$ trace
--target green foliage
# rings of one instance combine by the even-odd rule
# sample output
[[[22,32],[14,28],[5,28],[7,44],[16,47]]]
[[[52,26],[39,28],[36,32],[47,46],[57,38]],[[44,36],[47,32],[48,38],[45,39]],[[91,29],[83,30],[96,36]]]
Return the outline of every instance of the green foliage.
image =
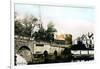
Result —
[[[23,36],[27,37],[31,37],[32,25],[32,24],[36,24],[35,23],[38,19],[32,16],[26,16],[21,20],[17,19],[17,15],[15,15],[15,35]]]
[[[50,42],[54,41],[54,32],[56,32],[56,28],[55,30],[53,23],[49,23],[48,26],[47,30],[45,30],[42,26],[39,30],[39,31],[34,33],[35,40],[40,41],[45,41]]]
[[[19,36],[23,35],[23,34],[24,30],[23,32],[24,27],[21,23],[21,22],[16,20],[15,23],[15,35],[19,35]]]
[[[72,44],[72,35],[70,34],[66,34],[65,36],[65,40],[66,44]]]
[[[54,41],[54,33],[58,31],[54,28],[54,24],[51,22],[46,26],[48,27],[46,31],[46,37],[47,39],[46,40],[50,42],[53,41]]]
[[[42,24],[39,30],[37,30],[39,31],[32,34],[30,33],[32,33],[32,29],[35,29],[33,27],[37,26],[35,24],[37,23],[35,22],[39,20],[35,17],[31,16],[26,16],[21,20],[17,19],[17,14],[15,14],[15,35],[17,35],[27,37],[34,37],[36,41],[45,41],[50,42],[54,41],[54,33],[58,31],[54,28],[54,24],[51,22],[47,25],[47,29],[44,29],[42,26]]]
[[[34,33],[33,35],[35,38],[35,40],[40,41],[40,40],[45,41],[46,36],[45,33],[46,35],[45,30],[44,28],[40,28],[39,31]]]
[[[56,32],[58,31],[54,28],[54,24],[51,22],[47,25],[48,29],[47,27],[47,32],[52,33]]]

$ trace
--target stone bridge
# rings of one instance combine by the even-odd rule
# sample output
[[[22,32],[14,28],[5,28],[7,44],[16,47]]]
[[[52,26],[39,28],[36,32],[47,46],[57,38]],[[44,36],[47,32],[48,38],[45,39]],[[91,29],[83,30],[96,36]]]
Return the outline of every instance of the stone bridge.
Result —
[[[58,44],[60,45],[53,43],[41,42],[37,42],[32,39],[33,38],[19,37],[15,37],[15,54],[19,54],[27,60],[27,62],[32,62],[32,60],[34,56],[32,55],[37,54],[44,54],[45,52],[49,54],[53,54],[60,55],[61,53],[64,49],[65,48],[71,46],[69,45],[62,45]]]

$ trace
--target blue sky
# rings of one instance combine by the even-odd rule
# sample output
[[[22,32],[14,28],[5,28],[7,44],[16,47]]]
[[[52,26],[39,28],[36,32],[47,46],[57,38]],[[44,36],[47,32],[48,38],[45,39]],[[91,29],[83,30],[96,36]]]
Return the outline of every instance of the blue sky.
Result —
[[[40,7],[39,9],[39,5],[30,5],[20,4],[16,4],[15,7],[15,11],[19,13],[19,14],[28,15],[39,16],[39,14],[40,12],[43,17],[45,15],[52,18],[63,18],[68,19],[72,18],[73,20],[73,18],[85,20],[92,21],[94,21],[95,14],[94,13],[94,9],[92,8],[80,8],[66,7],[62,7],[48,6],[40,6]],[[41,9],[41,12],[38,10]]]
[[[55,28],[59,31],[56,33],[61,34],[70,33],[75,36],[79,36],[81,34],[89,32],[94,32],[95,15],[95,13],[94,8],[79,8],[69,7],[65,7],[49,6],[43,6],[35,5],[19,4],[15,4],[15,12],[16,12],[20,15],[32,15],[36,17],[39,17],[41,13],[41,19],[43,23],[43,25],[46,29],[47,24],[52,21],[55,25]]]

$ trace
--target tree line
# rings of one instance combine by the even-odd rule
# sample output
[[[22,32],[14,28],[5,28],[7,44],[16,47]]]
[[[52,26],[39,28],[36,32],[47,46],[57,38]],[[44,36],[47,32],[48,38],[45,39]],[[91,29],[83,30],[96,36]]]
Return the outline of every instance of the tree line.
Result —
[[[34,37],[34,40],[39,41],[45,41],[49,42],[54,41],[54,33],[58,31],[56,30],[53,23],[51,22],[48,23],[47,28],[46,30],[43,26],[42,24],[41,27],[40,26],[38,31],[34,31],[32,35],[32,31],[34,28],[36,23],[39,22],[39,19],[33,16],[24,16],[22,19],[18,18],[18,16],[16,12],[15,14],[14,21],[15,25],[14,23],[15,27],[14,25],[15,29],[15,35],[27,37]]]

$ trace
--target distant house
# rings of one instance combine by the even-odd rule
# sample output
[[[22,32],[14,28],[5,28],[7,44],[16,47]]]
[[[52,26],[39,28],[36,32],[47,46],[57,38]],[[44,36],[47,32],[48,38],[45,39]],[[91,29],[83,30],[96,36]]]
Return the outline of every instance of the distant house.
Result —
[[[91,33],[87,34],[84,34],[78,38],[74,40],[72,44],[75,45],[77,45],[79,40],[80,42],[81,40],[82,44],[84,44],[86,48],[94,48],[94,42],[93,33],[89,34]]]
[[[55,39],[55,43],[60,44],[72,44],[72,35],[70,34],[62,34],[60,35],[56,35],[54,39]]]

